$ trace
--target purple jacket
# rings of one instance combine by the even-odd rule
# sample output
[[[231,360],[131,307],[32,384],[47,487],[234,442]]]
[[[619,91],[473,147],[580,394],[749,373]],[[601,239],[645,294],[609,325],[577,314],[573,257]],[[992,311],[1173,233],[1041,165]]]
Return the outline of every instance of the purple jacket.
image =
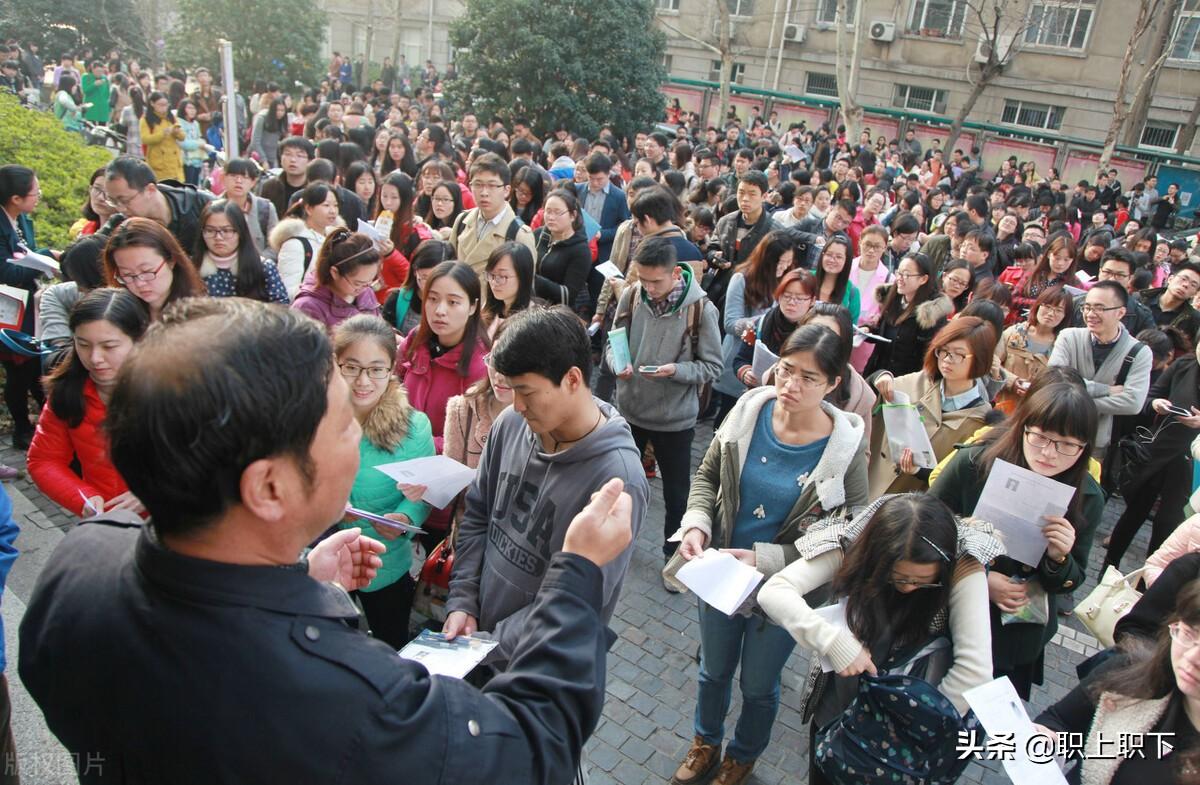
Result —
[[[290,307],[301,311],[325,325],[330,332],[340,323],[359,314],[380,315],[380,306],[373,290],[367,288],[356,297],[355,301],[349,303],[334,294],[332,290],[315,282],[311,276],[307,276]]]

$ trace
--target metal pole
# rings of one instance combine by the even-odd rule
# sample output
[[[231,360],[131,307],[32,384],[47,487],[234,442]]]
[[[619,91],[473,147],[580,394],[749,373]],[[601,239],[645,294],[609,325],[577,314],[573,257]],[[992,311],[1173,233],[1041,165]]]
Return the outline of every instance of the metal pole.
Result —
[[[233,62],[232,42],[222,39],[218,41],[220,47],[225,105],[225,150],[226,162],[239,156],[238,141],[238,126],[236,97]]]
[[[764,60],[760,85],[762,89],[766,89],[768,72],[771,56],[770,50],[771,45],[774,40],[777,24],[779,19],[781,0],[775,0],[767,46],[763,49]]]
[[[778,92],[781,73],[782,61],[785,49],[785,36],[786,26],[789,20],[785,18],[784,23],[784,29],[780,35],[776,57],[775,71],[771,89]]]

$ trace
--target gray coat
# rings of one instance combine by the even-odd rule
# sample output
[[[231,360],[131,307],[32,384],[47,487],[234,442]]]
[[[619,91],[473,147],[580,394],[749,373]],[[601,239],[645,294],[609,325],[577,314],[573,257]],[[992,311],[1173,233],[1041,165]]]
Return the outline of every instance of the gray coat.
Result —
[[[1082,373],[1088,391],[1094,400],[1100,415],[1095,445],[1101,451],[1109,445],[1113,415],[1134,415],[1141,411],[1148,393],[1152,360],[1151,352],[1141,344],[1122,327],[1120,339],[1098,370],[1094,365],[1090,332],[1085,328],[1067,328],[1060,333],[1055,343],[1048,366],[1070,366]],[[1125,358],[1135,346],[1139,347],[1134,355],[1120,395],[1110,395],[1110,388],[1115,385]]]

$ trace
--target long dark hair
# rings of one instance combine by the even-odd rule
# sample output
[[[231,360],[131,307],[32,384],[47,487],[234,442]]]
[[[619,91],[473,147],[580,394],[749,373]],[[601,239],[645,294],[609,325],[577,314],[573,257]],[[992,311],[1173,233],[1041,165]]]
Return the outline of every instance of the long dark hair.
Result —
[[[118,271],[115,260],[115,254],[118,250],[129,247],[141,247],[150,248],[166,260],[172,271],[172,283],[164,306],[183,298],[206,296],[207,290],[190,257],[186,254],[172,234],[160,224],[148,218],[132,217],[121,223],[109,238],[104,251],[104,264],[109,286],[122,287],[117,279]]]
[[[537,213],[543,206],[545,199],[545,183],[540,173],[531,167],[525,166],[513,176],[511,185],[510,204],[514,212],[525,224],[530,225]],[[531,199],[526,207],[520,208],[517,201],[516,190],[519,184],[525,184],[531,191]]]
[[[532,301],[535,273],[535,265],[532,253],[525,245],[514,241],[503,243],[490,254],[486,264],[486,272],[489,273],[506,257],[510,258],[518,280],[518,290],[511,311],[505,312],[505,303],[493,295],[490,284],[486,285],[484,310],[490,319],[505,318],[528,307]]]
[[[839,245],[844,248],[845,258],[842,269],[837,275],[830,297],[830,302],[840,304],[845,297],[849,283],[850,269],[852,265],[853,252],[850,243],[844,237],[836,236],[829,239],[821,251],[814,273],[816,278],[818,298],[827,275],[822,264],[823,258],[830,248]]]
[[[358,181],[365,176],[369,176],[376,185],[373,195],[364,205],[367,215],[375,216],[378,202],[379,186],[374,172],[366,161],[359,160],[353,162],[348,165],[343,176],[343,186],[349,190],[357,193],[356,188]]]
[[[415,193],[415,184],[413,178],[402,171],[393,171],[384,178],[378,189],[382,203],[382,187],[390,185],[397,190],[400,200],[400,205],[393,215],[393,222],[389,238],[397,249],[407,255],[410,250],[408,246],[410,235],[415,236],[416,231],[413,225]]]
[[[89,221],[100,223],[100,217],[93,209],[91,203],[91,187],[95,184],[97,180],[102,180],[105,176],[107,167],[101,167],[94,171],[89,180],[89,190],[81,209],[82,215]]]
[[[1085,447],[1072,465],[1054,479],[1077,489],[1066,516],[1078,530],[1084,523],[1082,510],[1083,492],[1089,477],[1088,469],[1096,436],[1099,416],[1094,400],[1083,385],[1070,382],[1057,382],[1029,390],[1010,418],[983,436],[980,441],[987,446],[979,465],[979,477],[986,477],[995,460],[999,459],[1026,469],[1030,468],[1024,456],[1025,431],[1029,426],[1085,442]]]
[[[920,252],[910,252],[901,260],[910,259],[917,265],[921,274],[926,276],[928,280],[915,292],[906,307],[903,303],[895,281],[889,284],[887,293],[881,306],[881,315],[891,323],[896,324],[913,315],[918,306],[938,296],[938,283],[933,273],[933,263],[929,256]]]
[[[736,268],[735,272],[742,274],[745,280],[745,303],[747,311],[770,307],[774,300],[773,295],[781,279],[776,276],[776,269],[780,258],[795,247],[795,242],[789,232],[784,230],[770,231],[757,245],[749,257]]]
[[[952,578],[956,564],[958,533],[954,513],[940,500],[931,494],[904,494],[889,499],[881,504],[857,538],[845,548],[844,560],[833,580],[834,594],[847,597],[847,623],[855,636],[868,650],[891,632],[893,647],[905,647],[922,643],[928,639],[935,616],[949,605]],[[890,582],[895,565],[901,561],[938,565],[938,573],[931,583],[941,584],[937,588],[919,589],[908,594],[899,593]]]
[[[430,196],[428,211],[424,215],[425,223],[435,229],[446,227],[452,227],[457,218],[463,211],[462,188],[456,181],[443,180],[435,186]],[[446,189],[453,200],[453,209],[449,217],[444,222],[434,215],[432,206],[433,196],[441,188]]]
[[[281,133],[286,132],[288,126],[285,100],[281,97],[271,101],[264,119],[264,129],[269,132],[274,133]],[[285,109],[284,118],[277,118],[276,111],[278,106],[283,106]]]
[[[435,268],[426,285],[427,290],[443,277],[450,277],[465,293],[469,303],[476,306],[474,311],[468,318],[462,340],[462,350],[457,367],[458,374],[464,378],[468,375],[477,345],[484,333],[481,320],[481,288],[478,274],[468,265],[459,261],[447,261],[440,264]],[[418,347],[428,345],[435,337],[426,315],[422,308],[422,318],[414,338],[409,343],[405,358],[411,361]]]
[[[335,187],[323,182],[315,182],[308,185],[298,193],[295,199],[284,214],[288,217],[295,217],[307,222],[307,208],[312,208],[323,204],[332,192],[336,201],[340,202]]]
[[[161,122],[174,123],[174,115],[170,107],[170,102],[167,95],[160,91],[153,91],[149,96],[147,100],[148,109],[145,113],[144,118],[146,120],[148,128],[152,130]],[[160,118],[157,112],[153,109],[152,105],[159,99],[168,99],[168,108],[165,117]]]
[[[108,321],[135,342],[141,338],[149,325],[149,316],[141,301],[125,289],[101,288],[90,291],[81,298],[72,309],[69,320],[69,327],[72,333],[85,324],[97,321]],[[76,352],[72,342],[65,358],[45,380],[47,399],[52,412],[71,428],[79,427],[85,415],[83,389],[90,375]]]
[[[235,282],[235,294],[239,296],[266,302],[271,300],[267,292],[265,267],[250,231],[249,225],[241,208],[228,199],[217,199],[207,204],[202,210],[199,221],[200,229],[197,245],[192,257],[198,270],[202,266],[204,257],[208,250],[203,234],[203,230],[210,216],[219,212],[224,215],[236,232],[238,239]]]
[[[800,319],[799,326],[809,325],[819,318],[831,319],[839,325],[836,331],[830,328],[830,332],[835,333],[840,342],[844,358],[841,369],[837,375],[841,377],[839,384],[825,396],[825,400],[843,411],[849,399],[849,382],[853,371],[848,364],[853,345],[854,328],[849,309],[840,304],[825,302],[814,302],[807,313]]]

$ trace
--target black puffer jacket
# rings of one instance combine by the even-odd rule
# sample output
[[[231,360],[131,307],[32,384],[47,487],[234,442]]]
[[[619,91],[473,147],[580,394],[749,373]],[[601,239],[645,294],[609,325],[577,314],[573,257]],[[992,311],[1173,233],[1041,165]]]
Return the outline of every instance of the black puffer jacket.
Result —
[[[582,231],[578,231],[566,240],[554,242],[548,229],[541,227],[534,232],[537,252],[537,272],[534,295],[553,304],[561,304],[573,307],[592,267],[592,256],[587,240]]]

